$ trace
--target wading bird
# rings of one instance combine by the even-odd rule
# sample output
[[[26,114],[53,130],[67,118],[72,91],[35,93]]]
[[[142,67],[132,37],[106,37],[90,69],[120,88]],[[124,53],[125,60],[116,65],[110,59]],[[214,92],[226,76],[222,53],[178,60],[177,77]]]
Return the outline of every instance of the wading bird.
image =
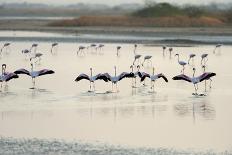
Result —
[[[201,57],[201,65],[203,65],[201,66],[206,65],[206,63],[208,60],[208,54],[202,54]],[[204,64],[203,63],[204,60]]]
[[[104,73],[103,76],[109,80],[107,81],[111,81],[112,83],[112,92],[113,90],[113,85],[115,85],[118,93],[118,90],[117,83],[123,79],[126,78],[134,78],[134,73],[131,73],[123,72],[119,75],[117,76],[116,70],[116,66],[114,66],[114,70],[115,72],[114,76],[109,75],[109,73]]]
[[[153,71],[152,75],[148,74],[145,74],[141,75],[141,82],[145,81],[146,78],[150,78],[151,80],[151,88],[154,92],[154,84],[157,79],[162,78],[164,78],[162,79],[166,82],[168,82],[168,80],[164,74],[160,73],[155,75],[154,72],[155,68],[153,66]]]
[[[37,43],[33,43],[29,51],[32,51],[33,47],[34,49],[35,54],[38,46],[38,44]]]
[[[172,54],[173,48],[171,46],[169,49],[169,58],[171,59],[172,58]]]
[[[19,69],[14,72],[16,74],[25,74],[31,77],[32,78],[32,82],[33,86],[31,89],[35,89],[35,78],[43,75],[51,74],[56,73],[52,70],[44,69],[38,71],[34,71],[33,69],[33,65],[31,62],[31,71],[29,71],[25,69]]]
[[[164,45],[162,46],[163,52],[163,56],[165,56],[165,51],[167,47]]]
[[[139,60],[141,56],[142,55],[135,55],[134,58],[133,65],[135,65],[136,59],[138,63],[137,64],[141,63],[140,62]]]
[[[190,60],[192,59],[192,64],[194,64],[194,58],[196,55],[195,54],[191,54],[189,55],[188,64],[190,64]]]
[[[105,80],[103,81],[108,82],[108,79],[104,76],[102,76],[104,75],[100,73],[94,76],[92,74],[92,68],[90,68],[90,76],[87,75],[82,73],[83,74],[81,74],[74,80],[77,82],[84,79],[89,81],[90,83],[90,88],[89,92],[95,91],[95,83],[93,83],[97,80]],[[92,88],[92,84],[93,86],[93,91]]]
[[[56,47],[58,47],[58,43],[52,43],[50,52],[53,53],[53,49]],[[57,48],[56,49],[57,51]]]
[[[180,61],[179,58],[179,54],[174,55],[178,57],[178,61],[179,65],[180,65],[184,68],[181,70],[181,74],[183,72],[184,75],[185,66],[187,63],[183,61]]]
[[[0,51],[0,55],[1,55],[4,48],[7,49],[4,51],[8,52],[6,51],[10,50],[10,43],[8,41],[7,43],[3,43],[5,44],[3,45]]]
[[[121,46],[118,46],[116,47],[117,51],[117,56],[119,56],[119,51],[121,48]]]
[[[77,53],[78,56],[79,52],[83,53],[83,50],[87,47],[83,46],[79,46]]]
[[[190,77],[183,74],[179,75],[176,76],[171,79],[176,80],[183,80],[194,84],[195,91],[196,92],[192,94],[194,95],[198,95],[197,91],[198,89],[198,85],[197,85],[198,83],[208,79],[214,76],[216,76],[216,73],[210,72],[206,72],[201,75],[197,77],[195,77],[195,73],[196,69],[194,67],[193,69],[193,77]]]
[[[210,81],[209,88],[212,88],[211,83],[212,83],[212,79],[210,78],[209,78],[205,80],[205,93],[207,90],[206,88],[207,82],[208,79]],[[206,66],[204,65],[202,66],[203,72],[204,73],[206,73]]]
[[[220,51],[220,49],[222,45],[223,44],[217,44],[214,49],[213,52],[215,54],[217,49],[219,49]]]
[[[6,72],[6,64],[2,64],[2,74],[0,76],[1,87],[2,89],[2,84],[3,82],[7,82],[11,80],[12,79],[18,78],[18,75],[14,73],[12,73]]]
[[[148,55],[144,57],[144,62],[143,60],[142,66],[143,66],[145,61],[150,62],[151,66],[152,66],[152,61],[151,60],[152,56]]]

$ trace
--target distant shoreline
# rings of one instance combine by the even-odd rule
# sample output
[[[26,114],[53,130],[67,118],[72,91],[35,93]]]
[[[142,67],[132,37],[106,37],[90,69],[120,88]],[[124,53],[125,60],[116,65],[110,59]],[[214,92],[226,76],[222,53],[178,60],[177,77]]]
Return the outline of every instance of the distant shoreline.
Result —
[[[50,32],[68,34],[80,35],[87,34],[91,34],[98,35],[96,34],[107,35],[124,35],[148,37],[159,36],[167,39],[166,41],[162,42],[159,41],[155,42],[147,42],[150,43],[156,43],[161,44],[166,43],[168,44],[174,42],[171,40],[167,40],[171,36],[175,37],[175,36],[180,38],[186,36],[194,36],[198,37],[203,36],[228,36],[228,37],[232,36],[232,27],[227,26],[215,27],[124,27],[116,26],[112,27],[100,26],[90,26],[68,27],[59,27],[47,26],[52,21],[47,19],[45,20],[9,20],[3,19],[5,20],[0,20],[0,31],[29,31]],[[190,42],[187,40],[183,40],[179,39],[178,42],[180,44],[205,44],[198,42]],[[86,40],[86,42],[95,42],[95,40]],[[119,42],[114,40],[111,42]],[[230,42],[225,44],[232,44]],[[105,40],[101,39],[100,42]],[[130,41],[127,42],[130,43]]]

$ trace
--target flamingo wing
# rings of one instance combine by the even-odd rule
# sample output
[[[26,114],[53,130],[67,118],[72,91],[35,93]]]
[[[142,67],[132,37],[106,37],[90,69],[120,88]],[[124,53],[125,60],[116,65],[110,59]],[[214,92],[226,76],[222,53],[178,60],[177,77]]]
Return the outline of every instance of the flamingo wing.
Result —
[[[119,81],[125,78],[133,78],[134,77],[134,73],[132,73],[122,72],[118,77],[118,81]]]
[[[159,78],[163,78],[165,82],[168,82],[168,80],[165,75],[164,75],[161,73],[156,76]]]
[[[3,80],[6,81],[6,82],[11,80],[12,79],[20,77],[16,74],[14,73],[8,73],[3,76]]]
[[[49,74],[53,74],[56,73],[52,70],[45,69],[38,71],[38,76],[40,76]]]
[[[140,81],[142,82],[143,81],[147,78],[148,78],[152,77],[147,73],[143,72],[142,73],[138,72],[140,73],[139,76],[141,79]]]
[[[95,76],[95,80],[104,80],[106,82],[110,81],[109,80],[108,76],[107,76],[104,74],[100,74],[102,73],[98,74]]]
[[[210,72],[206,72],[204,73],[198,77],[197,77],[199,80],[201,82],[205,80],[207,80],[212,77],[217,75],[215,74],[217,73]]]
[[[80,74],[75,80],[77,82],[84,79],[87,80],[91,81],[90,80],[90,77],[88,75],[84,74]]]
[[[30,72],[28,70],[24,69],[19,69],[17,70],[13,73],[18,74],[25,74],[29,76],[30,76]]]
[[[191,78],[183,74],[179,75],[178,75],[172,78],[174,80],[183,80],[188,82],[192,82]]]

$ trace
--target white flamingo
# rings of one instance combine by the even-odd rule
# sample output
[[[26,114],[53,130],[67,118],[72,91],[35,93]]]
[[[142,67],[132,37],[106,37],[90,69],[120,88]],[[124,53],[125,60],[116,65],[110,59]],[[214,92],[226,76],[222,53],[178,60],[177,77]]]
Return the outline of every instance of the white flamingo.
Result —
[[[90,88],[89,92],[94,91],[95,91],[95,83],[93,83],[97,80],[105,80],[103,81],[108,82],[108,79],[104,76],[102,76],[104,75],[100,73],[94,76],[92,74],[92,68],[90,68],[90,76],[87,75],[82,73],[83,74],[81,74],[74,80],[77,82],[84,79],[89,81],[90,83]],[[92,83],[93,85],[93,91],[92,88]]]
[[[169,58],[171,59],[172,58],[172,54],[173,48],[171,46],[169,49]]]
[[[134,44],[134,55],[136,55],[137,44]]]
[[[178,57],[178,61],[179,65],[180,65],[184,68],[180,71],[183,72],[184,75],[185,65],[188,64],[184,61],[180,61],[179,58],[179,54],[174,55]]]
[[[49,74],[53,74],[56,73],[52,70],[44,69],[38,71],[34,71],[33,69],[33,65],[31,62],[31,71],[29,71],[25,69],[21,68],[23,69],[19,69],[14,72],[16,74],[24,74],[30,76],[32,78],[32,82],[33,86],[31,89],[35,89],[35,78],[40,76]]]
[[[195,91],[196,92],[192,94],[194,95],[198,95],[197,91],[198,89],[198,85],[197,85],[198,83],[208,79],[214,76],[216,76],[216,73],[208,72],[206,72],[201,75],[197,77],[195,77],[195,73],[196,69],[194,67],[193,69],[193,77],[190,77],[183,74],[179,75],[176,76],[171,79],[176,80],[183,80],[194,84]]]
[[[34,49],[35,54],[38,46],[38,44],[37,43],[33,43],[29,51],[32,51],[33,47]]]

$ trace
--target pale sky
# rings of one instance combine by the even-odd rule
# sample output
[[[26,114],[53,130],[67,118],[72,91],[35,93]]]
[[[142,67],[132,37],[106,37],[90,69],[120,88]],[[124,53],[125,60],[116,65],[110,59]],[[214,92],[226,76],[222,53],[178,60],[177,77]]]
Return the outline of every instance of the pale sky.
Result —
[[[18,2],[16,3],[24,2],[37,3],[54,4],[56,5],[65,4],[82,3],[93,3],[91,4],[95,3],[102,4],[113,5],[117,5],[123,3],[137,3],[144,4],[144,1],[146,0],[0,0],[0,3],[9,3]],[[232,0],[190,0],[192,1],[188,0],[154,0],[152,1],[159,2],[167,2],[181,4],[190,4],[188,3],[195,4],[206,4],[214,2],[219,3],[225,3],[232,2]]]

